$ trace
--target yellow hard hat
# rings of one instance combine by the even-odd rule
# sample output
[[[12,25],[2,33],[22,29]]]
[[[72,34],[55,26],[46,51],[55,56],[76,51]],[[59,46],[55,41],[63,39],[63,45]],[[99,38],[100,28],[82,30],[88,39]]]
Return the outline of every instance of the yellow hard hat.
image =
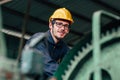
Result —
[[[52,19],[61,19],[69,21],[71,25],[73,22],[74,22],[72,18],[72,16],[70,12],[65,8],[60,8],[56,10],[49,19],[49,23]]]

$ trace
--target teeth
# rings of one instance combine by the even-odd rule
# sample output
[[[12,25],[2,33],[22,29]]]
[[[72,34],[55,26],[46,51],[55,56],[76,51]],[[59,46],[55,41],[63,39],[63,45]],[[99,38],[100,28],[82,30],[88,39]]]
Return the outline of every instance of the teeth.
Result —
[[[81,52],[79,50],[78,52],[78,57],[80,57],[81,56]]]
[[[120,31],[120,27],[119,26],[118,31]]]
[[[101,35],[103,39],[105,36],[104,34]]]
[[[111,35],[114,36],[116,35],[116,33],[115,29],[112,29],[112,31]]]
[[[67,70],[65,70],[65,74],[67,74]]]
[[[88,43],[86,45],[88,49],[90,46],[90,44]]]
[[[110,34],[110,32],[108,30],[106,33],[106,36],[109,36]]]
[[[72,66],[70,65],[66,66],[68,67],[68,69]]]
[[[70,63],[73,64],[74,62],[75,61],[71,60]]]
[[[80,57],[78,56],[74,56],[74,60],[77,61],[75,60],[79,60]]]
[[[67,77],[65,76],[69,76],[67,70],[65,70],[65,75],[62,75],[62,80],[68,80],[66,79]]]
[[[115,29],[112,29],[112,33],[115,33]]]
[[[64,77],[66,76],[62,75],[62,79],[64,80]]]
[[[87,45],[86,43],[87,49],[92,49],[92,44],[91,46],[88,42]]]
[[[68,65],[67,66],[68,69],[63,72],[65,73],[61,76],[62,78],[62,80],[68,80],[70,76],[71,73],[73,72],[77,65],[83,57],[89,53],[93,48],[92,44],[92,40],[90,45],[90,43],[86,43],[86,46],[84,47],[82,47],[82,51],[79,50],[77,53],[79,55],[74,55],[73,58],[75,59],[71,60],[70,59],[70,64]],[[108,31],[104,34],[100,35],[102,36],[101,40],[103,40],[103,42],[108,40],[111,36],[114,36],[113,38],[115,38],[115,36],[113,35],[117,35],[117,37],[120,37],[120,26],[117,30],[117,33],[115,29],[112,29],[111,33],[110,31]],[[102,44],[102,43],[101,42],[101,44]]]
[[[65,75],[62,75],[62,80],[66,79],[65,78]]]
[[[119,38],[120,36],[120,27],[119,27],[117,32],[118,36]]]
[[[86,51],[85,47],[82,47],[82,52],[85,52]]]
[[[118,33],[120,34],[120,26],[118,29]]]

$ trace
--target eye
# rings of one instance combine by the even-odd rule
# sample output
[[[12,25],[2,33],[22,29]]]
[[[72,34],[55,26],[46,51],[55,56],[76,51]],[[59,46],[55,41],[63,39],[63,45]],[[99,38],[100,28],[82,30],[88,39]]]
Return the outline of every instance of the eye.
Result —
[[[63,26],[67,28],[70,26],[67,24],[65,25]]]

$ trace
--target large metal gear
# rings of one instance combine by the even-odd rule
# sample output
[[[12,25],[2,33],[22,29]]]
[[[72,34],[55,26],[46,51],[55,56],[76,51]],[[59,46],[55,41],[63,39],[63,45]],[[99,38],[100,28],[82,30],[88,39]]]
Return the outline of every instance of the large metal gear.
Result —
[[[85,36],[85,38],[78,43],[65,57],[54,76],[59,80],[93,80],[94,75],[94,71],[96,67],[100,67],[101,69],[102,77],[101,75],[102,80],[119,80],[120,78],[119,74],[120,74],[119,70],[120,68],[120,62],[119,64],[120,56],[120,25],[118,26],[112,27],[108,29],[106,28],[103,29],[102,32],[100,43],[101,47],[101,51],[100,62],[95,66],[94,67],[93,50],[93,45],[91,37],[91,33]],[[119,24],[119,21],[118,22]]]

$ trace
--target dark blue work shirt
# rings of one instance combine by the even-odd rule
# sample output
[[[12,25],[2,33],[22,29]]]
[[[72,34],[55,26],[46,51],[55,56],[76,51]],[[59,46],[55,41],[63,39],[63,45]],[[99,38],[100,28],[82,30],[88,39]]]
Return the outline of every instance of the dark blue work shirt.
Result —
[[[36,49],[41,51],[43,53],[44,61],[43,60],[44,64],[44,74],[46,74],[48,76],[52,76],[55,72],[58,67],[58,66],[60,62],[64,56],[68,51],[69,49],[67,45],[61,40],[56,44],[55,43],[50,32],[51,31],[48,31],[44,34],[46,34],[45,38],[43,40],[38,43],[37,44],[35,47]],[[30,41],[35,38],[41,35],[41,33],[37,33],[33,35],[27,42],[28,45]]]

